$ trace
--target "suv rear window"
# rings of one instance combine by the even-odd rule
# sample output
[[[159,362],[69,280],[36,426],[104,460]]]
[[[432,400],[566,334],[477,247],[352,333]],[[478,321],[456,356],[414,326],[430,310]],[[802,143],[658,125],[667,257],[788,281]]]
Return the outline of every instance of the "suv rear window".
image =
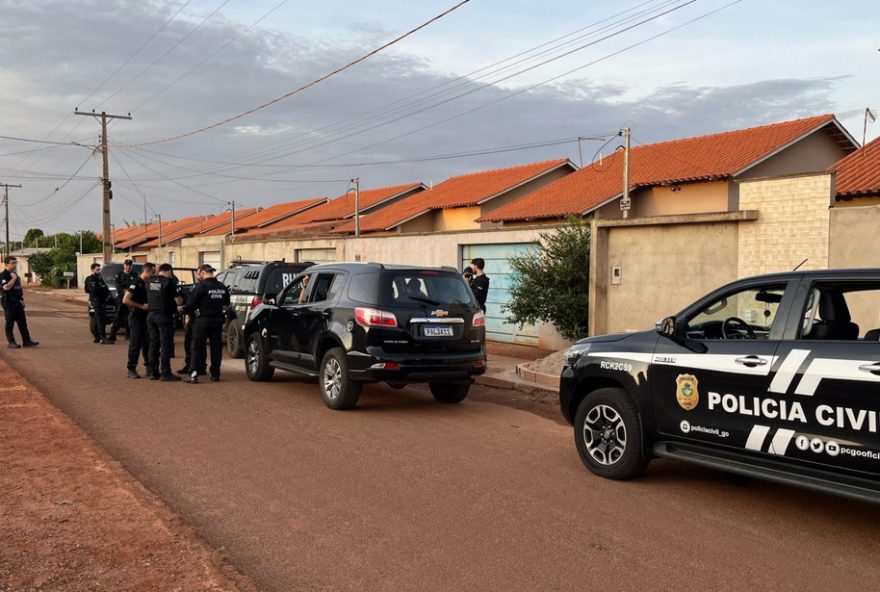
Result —
[[[473,294],[461,276],[457,274],[430,270],[403,270],[399,271],[386,271],[381,274],[380,291],[380,306],[408,306],[417,307],[458,304],[476,306]]]
[[[264,286],[262,292],[265,294],[280,294],[283,290],[293,279],[297,277],[303,268],[291,269],[276,268],[268,270]]]

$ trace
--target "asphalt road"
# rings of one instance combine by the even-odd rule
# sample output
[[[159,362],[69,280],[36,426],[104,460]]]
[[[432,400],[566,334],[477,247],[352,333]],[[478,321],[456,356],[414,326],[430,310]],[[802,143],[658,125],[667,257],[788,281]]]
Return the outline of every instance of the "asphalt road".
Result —
[[[275,382],[260,385],[247,381],[239,361],[227,364],[222,383],[194,385],[126,380],[124,367],[125,345],[92,345],[82,307],[29,293],[28,313],[33,335],[42,345],[34,350],[0,350],[0,354],[242,570],[266,590],[603,590],[876,590],[880,579],[880,508],[773,484],[729,477],[717,472],[669,461],[655,462],[643,480],[621,484],[588,475],[576,455],[569,426],[527,411],[490,402],[500,391],[475,387],[473,398],[458,406],[441,406],[422,388],[367,387],[355,412],[333,412],[323,407],[314,384],[279,372]]]

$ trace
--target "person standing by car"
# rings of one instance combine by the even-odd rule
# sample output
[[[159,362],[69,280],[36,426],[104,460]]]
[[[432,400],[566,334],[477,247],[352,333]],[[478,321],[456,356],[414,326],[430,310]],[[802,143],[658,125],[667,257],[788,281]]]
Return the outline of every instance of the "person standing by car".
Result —
[[[158,267],[158,274],[151,277],[147,285],[147,295],[148,305],[147,324],[149,339],[149,372],[151,380],[160,380],[168,382],[179,381],[179,377],[172,374],[170,362],[174,336],[174,315],[178,306],[182,305],[183,301],[180,295],[180,286],[173,277],[171,264],[163,263]]]
[[[149,369],[149,353],[147,335],[147,316],[149,308],[146,286],[155,273],[155,265],[151,263],[145,263],[139,276],[134,276],[126,287],[121,301],[129,311],[128,328],[129,347],[128,352],[128,378],[135,379],[141,378],[136,370],[139,356],[143,355],[144,363]]]
[[[127,325],[129,314],[129,308],[123,303],[124,295],[129,287],[138,276],[133,270],[133,261],[127,258],[123,263],[123,267],[115,276],[114,281],[117,291],[117,304],[116,315],[110,330],[109,340],[115,342],[119,330],[122,326],[126,328],[126,339],[130,339],[129,329]]]
[[[4,259],[5,268],[0,274],[0,294],[6,322],[5,329],[9,347],[14,349],[20,347],[15,340],[13,332],[16,323],[22,338],[22,346],[27,347],[37,346],[38,342],[32,340],[28,329],[23,296],[23,291],[17,271],[17,257],[7,255]]]
[[[93,312],[90,322],[90,327],[95,343],[108,344],[113,344],[106,336],[106,309],[107,299],[110,294],[109,288],[101,275],[101,265],[97,263],[93,263],[90,268],[92,273],[85,281],[85,292],[89,295],[89,299]]]
[[[484,259],[480,258],[476,258],[471,261],[474,276],[470,283],[471,288],[478,303],[483,312],[486,313],[486,304],[490,281],[489,277],[484,273],[485,263]]]
[[[214,268],[206,263],[198,267],[198,281],[190,293],[186,305],[180,309],[191,317],[190,322],[192,326],[190,384],[198,384],[198,374],[205,372],[207,361],[207,342],[210,341],[211,353],[210,375],[212,381],[219,381],[223,346],[221,340],[226,312],[230,303],[230,295],[228,289],[214,277]]]

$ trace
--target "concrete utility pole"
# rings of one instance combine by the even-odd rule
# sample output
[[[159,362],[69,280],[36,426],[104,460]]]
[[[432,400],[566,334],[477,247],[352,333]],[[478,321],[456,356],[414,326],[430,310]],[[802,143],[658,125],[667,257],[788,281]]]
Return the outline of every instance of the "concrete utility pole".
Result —
[[[631,207],[630,188],[630,159],[631,137],[631,128],[625,127],[621,132],[624,139],[623,187],[623,196],[620,202],[620,206],[624,220],[629,217]]]
[[[354,194],[355,202],[354,207],[355,229],[355,236],[358,237],[360,236],[360,184],[359,177],[354,178],[350,181],[354,184]]]
[[[105,112],[97,113],[93,110],[90,112],[80,112],[77,107],[74,112],[75,115],[91,116],[100,119],[101,123],[101,148],[103,164],[102,172],[103,200],[102,206],[103,214],[102,234],[103,250],[103,258],[105,263],[110,261],[112,257],[112,244],[110,214],[110,200],[112,199],[111,182],[109,178],[108,148],[107,133],[107,119],[132,119],[130,113],[126,115],[110,115]]]
[[[9,199],[8,195],[10,187],[15,188],[22,188],[21,184],[13,185],[5,183],[0,185],[4,188],[5,226],[5,243],[6,255],[10,254],[9,217]]]
[[[236,226],[235,227],[236,221],[236,217],[235,202],[234,200],[227,203],[231,206],[231,229],[230,240],[234,242],[235,238]]]
[[[157,214],[158,220],[158,247],[161,248],[162,246],[162,221],[161,214]]]

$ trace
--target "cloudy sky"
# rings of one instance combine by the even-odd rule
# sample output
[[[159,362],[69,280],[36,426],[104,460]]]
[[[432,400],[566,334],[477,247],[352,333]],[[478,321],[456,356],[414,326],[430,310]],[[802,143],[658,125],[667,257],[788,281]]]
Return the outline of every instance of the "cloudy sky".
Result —
[[[0,0],[4,31],[0,39],[1,102],[0,135],[95,146],[100,128],[93,118],[71,115],[73,107],[133,115],[110,125],[113,223],[120,225],[161,214],[164,219],[223,211],[233,199],[240,208],[344,192],[351,177],[359,176],[364,188],[418,180],[436,183],[453,174],[558,157],[581,158],[576,137],[600,136],[630,124],[635,141],[645,143],[831,112],[860,140],[865,107],[880,107],[876,84],[880,58],[875,1],[648,0],[594,1],[475,0],[386,51],[306,91],[228,125],[176,141],[141,145],[218,122],[290,91],[354,59],[455,4],[457,0],[321,0],[29,0]],[[87,148],[0,140],[0,181],[24,185],[10,193],[12,238],[35,226],[50,231],[100,228],[100,162]],[[617,144],[583,139],[580,152],[587,161]],[[451,158],[446,156],[524,146],[530,148]],[[869,128],[868,139],[880,135],[880,121]]]

